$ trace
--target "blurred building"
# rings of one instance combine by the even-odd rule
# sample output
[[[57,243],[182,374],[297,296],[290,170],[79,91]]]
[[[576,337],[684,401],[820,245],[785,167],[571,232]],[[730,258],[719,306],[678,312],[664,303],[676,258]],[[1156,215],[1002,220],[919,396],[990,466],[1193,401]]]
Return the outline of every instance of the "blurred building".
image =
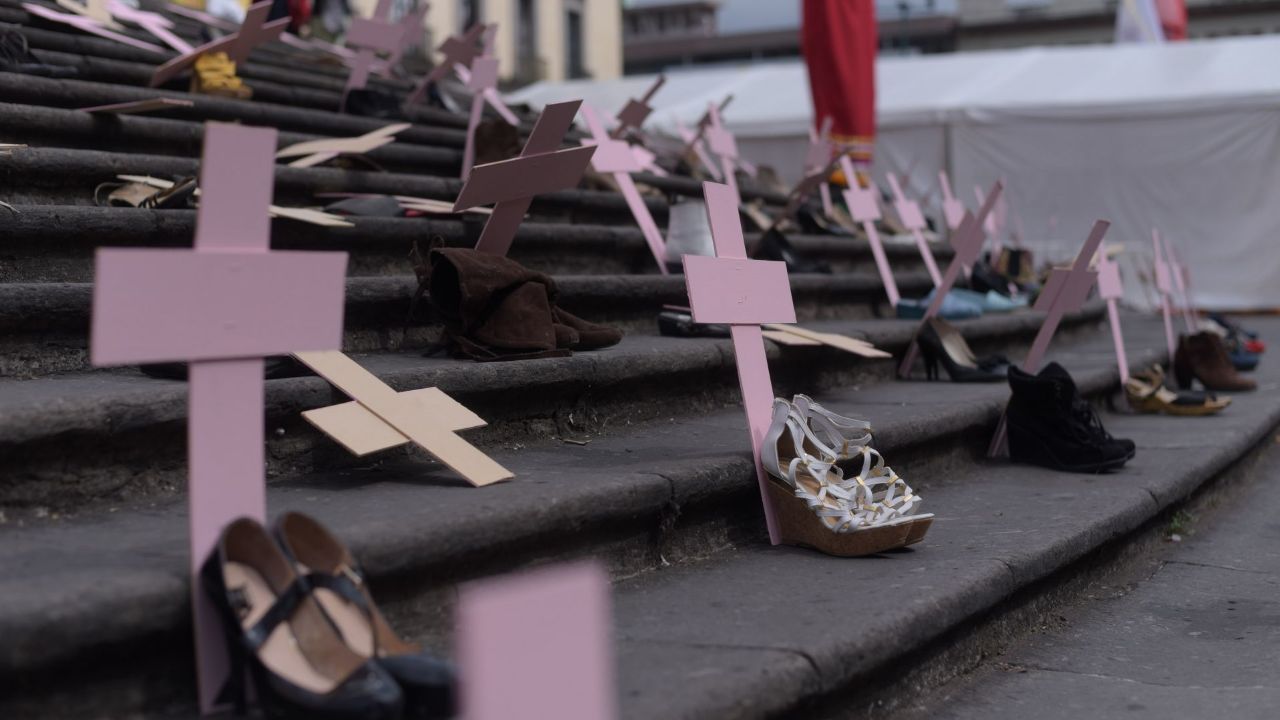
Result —
[[[915,54],[1041,45],[1108,43],[1113,41],[1117,0],[876,0],[882,52]],[[627,0],[622,19],[625,73],[650,73],[675,66],[799,57],[800,0]],[[1190,38],[1273,33],[1280,33],[1280,0],[1187,0]]]
[[[426,20],[431,47],[476,22],[497,23],[496,54],[499,59],[501,80],[507,85],[521,85],[541,80],[560,80],[580,78],[607,79],[618,77],[622,71],[621,21],[622,11],[620,0],[433,0]]]

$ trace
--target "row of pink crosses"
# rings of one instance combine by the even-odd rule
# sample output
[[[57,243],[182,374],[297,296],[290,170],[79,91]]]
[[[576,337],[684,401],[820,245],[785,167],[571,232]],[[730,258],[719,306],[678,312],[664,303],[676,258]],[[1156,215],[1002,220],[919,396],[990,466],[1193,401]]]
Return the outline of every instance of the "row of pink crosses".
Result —
[[[96,260],[90,359],[96,365],[178,361],[189,363],[188,398],[189,532],[199,700],[202,712],[213,712],[229,670],[214,612],[200,589],[198,569],[225,524],[238,517],[266,519],[263,356],[341,348],[347,254],[343,252],[271,251],[268,206],[272,197],[276,130],[210,122],[206,127],[200,181],[201,193],[193,250],[100,248]],[[468,718],[484,720],[514,717],[607,720],[616,716],[607,577],[597,565],[587,563],[476,583],[462,588],[457,616],[462,706]],[[478,167],[459,196],[459,205],[497,203],[481,241],[484,250],[504,254],[533,195],[576,185],[595,147],[558,150],[578,103],[548,106],[520,157]]]

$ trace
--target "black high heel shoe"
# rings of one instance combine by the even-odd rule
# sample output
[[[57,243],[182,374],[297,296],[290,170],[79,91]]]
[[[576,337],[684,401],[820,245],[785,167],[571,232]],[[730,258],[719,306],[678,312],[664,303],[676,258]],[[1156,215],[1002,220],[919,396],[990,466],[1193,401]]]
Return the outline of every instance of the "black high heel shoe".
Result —
[[[922,327],[917,338],[925,366],[927,379],[937,380],[939,363],[953,382],[998,382],[1006,379],[1010,364],[1006,357],[993,355],[980,358],[976,357],[961,334],[949,323],[939,318],[930,318]]]
[[[350,650],[315,599],[308,579],[298,575],[262,525],[253,519],[241,518],[227,525],[201,571],[204,589],[221,616],[230,662],[230,675],[219,700],[233,702],[238,715],[247,711],[246,669],[253,683],[257,700],[267,717],[294,720],[393,720],[401,717],[403,693],[385,669]]]
[[[404,717],[416,720],[440,720],[453,717],[456,711],[455,673],[452,665],[427,653],[418,645],[404,641],[390,626],[375,604],[365,583],[363,573],[347,548],[314,518],[291,511],[278,517],[272,529],[276,540],[300,573],[308,577],[315,588],[315,598],[336,626],[350,649],[362,657],[371,658],[395,679],[404,695]]]

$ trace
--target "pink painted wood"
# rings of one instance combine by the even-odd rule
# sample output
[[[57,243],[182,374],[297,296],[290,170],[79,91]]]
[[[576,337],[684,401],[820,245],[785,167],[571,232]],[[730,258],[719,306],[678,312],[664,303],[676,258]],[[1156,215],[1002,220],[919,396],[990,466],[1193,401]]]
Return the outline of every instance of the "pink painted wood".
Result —
[[[724,181],[732,191],[739,204],[741,204],[741,197],[736,178],[736,168],[739,155],[735,137],[723,126],[719,107],[713,103],[708,104],[708,114],[710,121],[705,130],[705,134],[710,151],[719,156],[721,161],[721,173]]]
[[[943,195],[943,203],[944,217],[950,230],[956,230],[959,226],[966,211],[963,203],[953,193],[949,178],[945,170],[939,172],[940,185]]]
[[[173,22],[166,17],[158,13],[140,10],[118,0],[110,0],[107,4],[108,10],[112,16],[119,20],[133,24],[141,28],[174,50],[180,53],[186,53],[193,49],[191,45],[172,32],[174,26]]]
[[[830,132],[833,122],[832,116],[827,116],[823,121],[820,129],[816,133],[811,126],[809,132],[810,140],[805,162],[805,174],[810,175],[820,172],[829,165],[834,153],[834,147],[830,139]],[[832,217],[833,211],[830,188],[825,180],[818,185],[823,210],[827,217]]]
[[[598,564],[589,562],[538,569],[521,574],[465,584],[459,592],[457,616],[457,650],[460,669],[460,716],[471,720],[612,720],[618,716],[611,634],[612,626],[608,576]]]
[[[481,23],[475,23],[462,34],[450,36],[437,49],[443,56],[433,69],[418,82],[406,100],[406,104],[418,104],[424,100],[430,86],[442,80],[449,72],[455,72],[458,67],[469,69],[475,58],[481,54],[480,42],[487,26]]]
[[[213,52],[226,52],[233,62],[242,63],[257,45],[279,37],[290,21],[288,17],[269,22],[265,22],[272,4],[271,0],[264,0],[251,6],[247,12],[245,21],[236,33],[216,39],[171,59],[159,66],[153,73],[149,86],[158,87],[193,66],[200,56]]]
[[[667,275],[665,241],[650,212],[639,192],[630,173],[640,170],[642,166],[630,145],[624,141],[612,138],[606,131],[600,118],[590,106],[584,103],[581,110],[592,136],[591,140],[582,140],[583,145],[593,144],[596,148],[591,160],[596,171],[612,175],[641,231],[661,273]]]
[[[660,74],[650,87],[640,99],[630,99],[617,116],[618,124],[612,135],[615,139],[621,139],[630,131],[639,131],[653,110],[650,104],[653,97],[666,82],[665,75]]]
[[[919,327],[938,314],[945,299],[963,269],[974,262],[980,253],[985,240],[982,225],[986,215],[990,213],[1003,188],[998,181],[989,193],[976,218],[966,210],[956,228],[951,232],[949,237],[954,253],[952,260],[943,276],[942,283],[935,289],[934,298],[926,311]],[[919,349],[917,340],[913,337],[898,368],[898,377],[904,379],[908,378],[917,357]]]
[[[996,207],[988,217],[984,225],[984,229],[991,239],[992,243],[991,257],[993,262],[999,255],[1002,249],[1001,228],[997,220],[999,212],[1000,203],[997,203]],[[974,191],[979,205],[982,205],[984,201],[984,194],[980,185],[974,185]]]
[[[704,181],[703,187],[716,254],[716,258],[684,255],[685,276],[694,321],[701,323],[732,323],[731,332],[755,465],[771,541],[776,545],[780,540],[773,507],[768,499],[768,479],[760,460],[760,451],[771,420],[773,393],[761,327],[763,323],[795,323],[795,312],[784,263],[748,260],[735,196],[729,187]],[[739,308],[751,308],[753,312],[742,312]]]
[[[1110,225],[1107,221],[1097,220],[1075,260],[1070,270],[1055,269],[1041,292],[1034,309],[1047,314],[1022,365],[1023,371],[1034,374],[1038,371],[1052,339],[1065,313],[1076,311],[1082,306],[1094,284],[1098,273],[1090,269],[1090,265],[1101,244]],[[989,458],[1007,454],[1007,418],[1002,416],[988,450]]]
[[[896,175],[890,172],[887,176],[893,193],[895,197],[895,210],[904,227],[912,233],[923,261],[935,287],[941,285],[942,277],[928,243],[923,234],[926,224],[924,217],[918,204],[913,200],[907,198]]]
[[[1118,302],[1123,296],[1123,286],[1118,264],[1113,261],[1104,252],[1099,255],[1098,270],[1098,281],[1099,294],[1107,303],[1108,315],[1121,383],[1127,382],[1129,378],[1129,371],[1118,308]]]
[[[210,712],[228,673],[219,621],[200,587],[199,568],[226,522],[244,516],[265,519],[263,356],[291,351],[337,349],[341,346],[346,253],[269,252],[270,204],[277,131],[210,122],[206,127],[200,186],[202,191],[193,250],[100,249],[97,255],[90,353],[94,365],[189,360],[189,486],[190,550],[199,696],[202,711]]]
[[[848,185],[844,193],[845,201],[854,220],[862,223],[863,228],[867,235],[880,277],[890,304],[895,307],[899,304],[901,298],[892,270],[876,227],[876,222],[881,216],[878,200],[878,190],[874,187],[863,188],[849,156],[844,154],[840,159],[840,164]]]
[[[127,36],[108,29],[99,21],[82,15],[58,12],[44,6],[33,3],[23,3],[22,8],[31,14],[53,22],[64,24],[82,31],[91,34],[139,49],[150,51],[160,54],[166,52],[163,47]]]
[[[228,57],[237,64],[242,64],[248,60],[253,50],[257,47],[279,38],[291,21],[288,17],[267,21],[273,4],[268,0],[250,5],[246,13],[245,19],[235,35],[235,40],[227,50]]]
[[[595,146],[558,150],[582,101],[548,104],[544,109],[519,156],[507,160],[476,166],[464,185],[453,207],[455,213],[481,205],[496,204],[476,245],[476,250],[506,256],[519,225],[522,221],[535,195],[576,186],[595,151]]]
[[[1188,277],[1189,273],[1178,252],[1168,237],[1164,235],[1163,239],[1165,244],[1167,263],[1173,287],[1179,295],[1181,302],[1180,312],[1183,317],[1187,333],[1193,335],[1196,331],[1195,314],[1190,297]]]
[[[702,138],[702,130],[692,131],[677,120],[676,125],[676,130],[687,150],[692,150],[709,174],[718,181],[723,179],[723,175],[706,148]]]
[[[1172,289],[1169,266],[1164,259],[1160,234],[1157,229],[1152,228],[1153,259],[1157,290],[1160,297],[1169,360],[1172,362],[1176,349],[1176,340],[1173,328],[1170,296]]]

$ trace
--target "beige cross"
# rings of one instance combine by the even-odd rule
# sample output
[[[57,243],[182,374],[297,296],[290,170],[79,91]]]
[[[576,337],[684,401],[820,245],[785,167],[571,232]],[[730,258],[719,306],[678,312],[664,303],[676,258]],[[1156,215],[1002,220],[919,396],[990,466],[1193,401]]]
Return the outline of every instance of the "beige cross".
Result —
[[[303,412],[304,418],[358,456],[414,442],[477,487],[512,478],[514,474],[456,434],[461,430],[482,427],[485,421],[435,387],[399,393],[340,351],[295,353],[295,357],[355,400],[351,402]]]

